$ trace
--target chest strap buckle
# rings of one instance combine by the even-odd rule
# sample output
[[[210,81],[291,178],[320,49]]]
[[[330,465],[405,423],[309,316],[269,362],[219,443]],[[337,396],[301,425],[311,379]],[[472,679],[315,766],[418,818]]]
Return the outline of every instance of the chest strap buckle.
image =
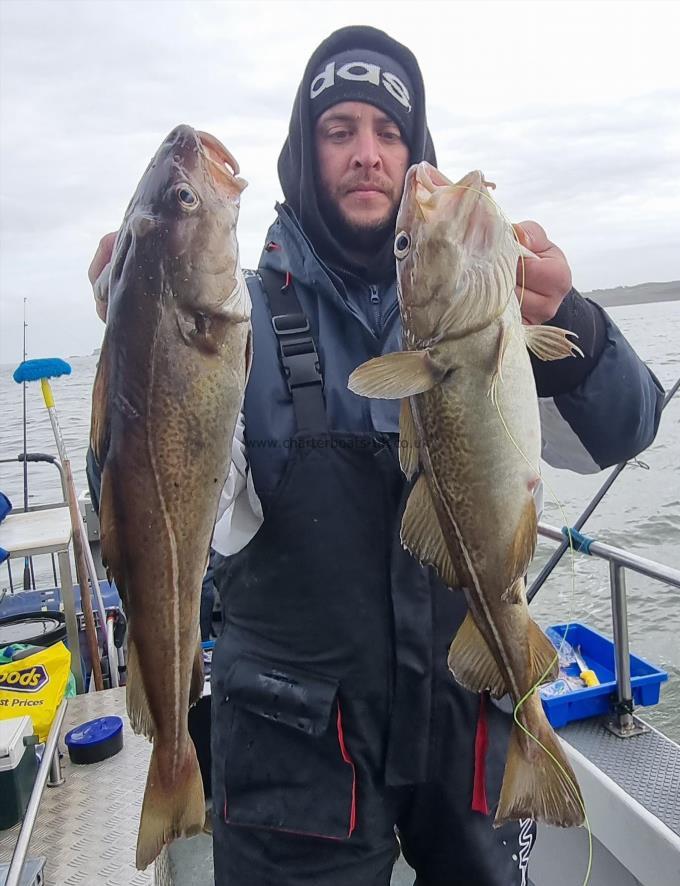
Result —
[[[310,332],[310,327],[307,318],[301,313],[284,314],[272,316],[271,321],[274,330],[277,336],[294,335]]]

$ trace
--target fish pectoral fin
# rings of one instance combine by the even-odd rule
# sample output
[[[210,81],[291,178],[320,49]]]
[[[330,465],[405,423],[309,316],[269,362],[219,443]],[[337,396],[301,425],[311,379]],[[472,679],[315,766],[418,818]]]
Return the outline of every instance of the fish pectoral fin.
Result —
[[[433,566],[444,583],[451,588],[461,587],[461,582],[456,574],[434,507],[425,475],[421,473],[408,499],[401,524],[401,543],[421,564]]]
[[[126,699],[128,716],[134,732],[145,735],[151,741],[154,737],[155,729],[141,672],[141,668],[137,648],[132,636],[130,623],[128,623],[128,650]]]
[[[464,687],[474,692],[489,690],[493,697],[500,698],[508,692],[505,681],[487,644],[473,619],[472,615],[469,610],[449,649],[448,666],[456,680]]]
[[[544,361],[550,361],[578,355],[584,357],[583,351],[573,342],[569,340],[569,336],[578,337],[576,333],[556,327],[542,325],[530,326],[522,325],[526,346],[535,356]]]
[[[503,359],[512,335],[512,326],[501,324],[499,335],[497,359],[496,367],[492,375],[491,382],[488,394],[494,404],[497,405],[497,393],[498,383],[503,381],[502,371]]]
[[[527,638],[530,662],[529,663],[529,678],[532,686],[536,686],[551,682],[557,679],[559,675],[559,664],[558,655],[553,645],[543,632],[536,622],[529,618]]]
[[[401,404],[400,421],[399,456],[401,468],[407,479],[411,479],[417,470],[419,462],[419,452],[417,432],[414,421],[409,399],[404,399]]]
[[[110,435],[110,426],[108,404],[108,353],[107,339],[105,334],[100,355],[93,386],[90,434],[90,444],[96,461],[101,472],[103,469],[109,445]]]
[[[191,707],[202,697],[204,685],[203,652],[200,639],[200,637],[194,658],[192,668],[192,673],[190,685],[189,707]]]
[[[520,243],[519,246],[519,252],[520,256],[526,259],[539,259],[539,257],[533,252],[527,248],[527,247]]]
[[[510,821],[530,819],[561,827],[580,826],[584,821],[584,803],[574,772],[557,737],[544,714],[538,697],[535,693],[526,700],[517,713],[518,719],[536,741],[526,735],[518,725],[514,723],[511,733],[499,802],[493,826],[498,827]]]
[[[427,349],[422,351],[404,351],[392,353],[371,359],[354,370],[348,379],[348,387],[352,392],[363,396],[384,399],[396,399],[408,397],[427,391],[439,384],[446,373],[434,364]]]
[[[502,595],[501,598],[504,602],[511,604],[519,604],[526,600],[526,597],[523,579],[519,579],[509,586]]]

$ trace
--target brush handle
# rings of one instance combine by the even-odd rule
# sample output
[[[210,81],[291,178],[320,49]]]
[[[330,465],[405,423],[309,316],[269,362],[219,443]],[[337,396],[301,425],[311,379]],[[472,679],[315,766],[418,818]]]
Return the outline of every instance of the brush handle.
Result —
[[[69,460],[65,459],[61,461],[65,473],[69,508],[73,530],[73,542],[77,576],[81,592],[81,602],[85,624],[85,629],[92,666],[92,676],[97,692],[104,689],[98,642],[92,606],[87,566],[83,542],[83,531],[82,520],[78,506],[75,488]],[[76,650],[71,654],[77,654]]]
[[[580,648],[574,650],[577,663],[580,669],[580,678],[587,687],[599,686],[600,682],[595,672],[590,668],[588,666],[580,651]]]
[[[92,667],[92,678],[97,691],[104,689],[96,629],[88,580],[88,567],[85,550],[87,542],[77,500],[76,490],[57,415],[52,389],[48,378],[44,377],[40,379],[43,398],[48,412],[65,478],[68,503],[73,533],[73,544],[77,578],[81,593],[81,603],[85,624],[85,630]],[[77,650],[73,650],[72,655],[78,654]],[[105,619],[101,628],[105,629]]]

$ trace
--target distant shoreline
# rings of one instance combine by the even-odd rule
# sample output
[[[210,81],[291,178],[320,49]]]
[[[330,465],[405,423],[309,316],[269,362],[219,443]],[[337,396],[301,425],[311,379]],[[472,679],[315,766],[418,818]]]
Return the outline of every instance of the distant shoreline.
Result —
[[[588,291],[583,291],[580,293],[605,308],[641,304],[648,304],[680,301],[680,280],[664,282],[653,282],[634,285]],[[99,357],[100,348],[96,348],[89,354],[71,356],[93,357]],[[18,364],[19,358],[15,363],[0,364],[4,367],[14,367]]]
[[[624,286],[608,289],[597,290],[581,293],[585,296],[594,301],[603,307],[621,306],[659,302],[680,301],[680,281],[672,281],[668,282],[646,283],[633,286]]]

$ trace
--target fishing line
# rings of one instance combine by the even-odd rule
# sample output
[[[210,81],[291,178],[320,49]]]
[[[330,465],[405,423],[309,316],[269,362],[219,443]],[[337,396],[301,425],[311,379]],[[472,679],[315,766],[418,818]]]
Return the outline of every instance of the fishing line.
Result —
[[[588,837],[588,861],[583,886],[588,886],[592,869],[593,857],[592,833],[585,805],[581,798],[578,786],[553,753],[528,729],[519,721],[518,714],[521,708],[532,695],[536,693],[557,662],[559,667],[559,660],[574,613],[575,605],[575,554],[571,532],[567,530],[572,570],[572,587],[567,627],[562,637],[562,642],[548,666],[535,683],[516,704],[513,711],[513,720],[522,731],[544,751],[567,782],[573,789],[584,816],[584,822]],[[506,435],[526,463],[539,477],[562,514],[565,526],[569,526],[564,507],[552,488],[543,477],[539,465],[533,465],[513,436],[503,416],[496,395],[492,398]],[[490,195],[479,189],[461,185],[454,185],[462,189],[472,190],[489,200],[500,216],[509,226],[515,240],[521,249],[522,245],[513,225]],[[524,255],[520,252],[521,280],[519,298],[520,314],[525,290],[525,274]],[[511,298],[515,296],[514,286],[500,316],[510,303]]]
[[[565,643],[567,634],[573,621],[575,602],[575,554],[571,531],[567,530],[572,571],[571,572],[572,586],[567,624],[560,646],[546,669],[539,677],[534,684],[516,704],[513,713],[513,720],[521,730],[543,750],[573,789],[584,816],[584,822],[588,837],[588,863],[583,886],[588,886],[592,869],[593,855],[592,833],[585,805],[581,798],[578,786],[556,757],[518,718],[518,714],[521,708],[532,695],[537,692],[557,662],[559,667],[559,657]],[[543,477],[539,469],[532,464],[515,440],[506,423],[499,406],[496,400],[495,406],[504,429],[513,445],[532,470],[536,472],[561,512],[565,527],[569,525],[563,506],[550,485]]]

